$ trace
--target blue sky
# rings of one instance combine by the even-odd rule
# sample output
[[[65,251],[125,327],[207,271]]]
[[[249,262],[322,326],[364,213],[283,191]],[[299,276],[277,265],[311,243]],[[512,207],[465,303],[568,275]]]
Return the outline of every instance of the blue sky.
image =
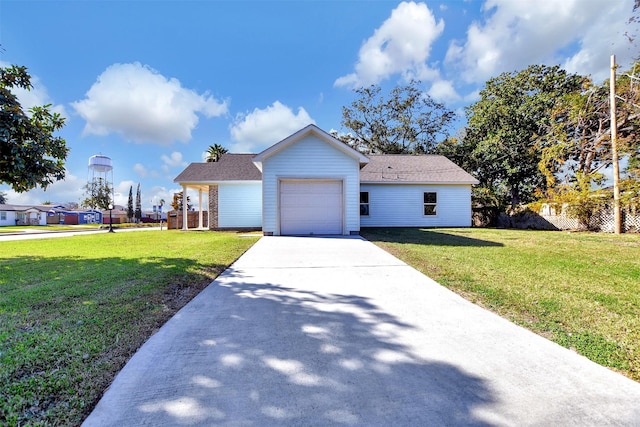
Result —
[[[130,186],[140,183],[144,208],[150,208],[153,200],[168,199],[180,188],[172,181],[189,162],[200,162],[207,147],[218,142],[233,152],[259,152],[312,122],[327,131],[341,129],[341,108],[354,100],[353,87],[378,83],[388,89],[413,77],[421,80],[424,91],[461,114],[460,125],[464,124],[464,107],[475,101],[484,81],[503,72],[519,70],[533,63],[560,64],[569,71],[592,76],[598,83],[608,77],[610,54],[617,54],[617,62],[625,68],[638,53],[638,46],[625,38],[625,33],[638,34],[638,24],[628,24],[634,0],[488,0],[407,2],[387,1],[112,1],[0,0],[0,65],[18,64],[29,67],[35,89],[17,94],[25,107],[49,103],[68,120],[61,133],[71,150],[67,160],[67,179],[43,189],[17,194],[7,186],[0,186],[12,204],[79,202],[89,174],[87,164],[91,155],[102,154],[112,158],[116,203],[125,204]]]

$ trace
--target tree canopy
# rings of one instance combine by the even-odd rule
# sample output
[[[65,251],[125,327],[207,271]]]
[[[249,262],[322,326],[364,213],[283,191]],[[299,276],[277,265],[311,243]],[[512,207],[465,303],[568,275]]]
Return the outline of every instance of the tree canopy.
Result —
[[[17,88],[31,90],[31,79],[26,67],[13,65],[9,67],[0,67],[0,182],[8,184],[17,192],[25,192],[38,186],[45,188],[50,184],[65,177],[65,169],[64,165],[68,152],[65,139],[52,135],[64,126],[64,119],[57,113],[50,112],[51,105],[33,107],[26,113],[11,90]]]
[[[579,172],[585,176],[589,176],[611,165],[611,129],[609,93],[610,89],[608,80],[599,85],[593,84],[589,79],[585,79],[582,90],[566,95],[558,100],[551,114],[551,120],[543,135],[538,139],[542,155],[540,168],[547,178],[549,185],[554,185],[558,174],[571,178]],[[640,62],[633,65],[632,70],[619,74],[616,79],[616,91],[619,99],[616,104],[618,136],[618,144],[621,155],[629,157],[629,164],[632,169],[640,161],[638,134],[640,122],[640,82],[633,82],[631,76],[634,69],[640,70]]]
[[[337,136],[344,142],[365,154],[412,154],[433,152],[438,142],[445,139],[449,127],[455,116],[454,112],[448,109],[442,104],[435,101],[427,94],[419,88],[421,82],[413,80],[407,84],[395,87],[386,97],[381,94],[382,90],[378,84],[353,90],[359,96],[349,106],[342,109],[342,126],[353,133]]]
[[[597,86],[588,80],[581,91],[563,97],[557,104],[547,133],[540,138],[540,146],[542,157],[539,165],[547,180],[548,188],[544,196],[547,201],[569,204],[572,209],[580,213],[577,217],[587,224],[590,216],[596,211],[611,201],[611,191],[593,191],[592,187],[601,186],[604,182],[603,170],[612,165],[611,121],[610,112],[610,82],[608,80]],[[640,70],[640,62],[636,62],[630,69],[616,74],[616,92],[617,142],[619,157],[625,158],[626,167],[621,175],[620,185],[622,206],[640,205],[640,80],[637,75]]]
[[[538,166],[541,156],[537,143],[539,137],[549,126],[551,111],[562,96],[580,90],[583,80],[581,76],[567,73],[558,66],[533,65],[519,72],[504,73],[487,81],[478,101],[467,108],[468,126],[463,137],[455,141],[450,140],[439,147],[438,151],[448,156],[479,179],[481,186],[503,205],[515,205],[533,200],[536,191],[545,187],[546,181]]]

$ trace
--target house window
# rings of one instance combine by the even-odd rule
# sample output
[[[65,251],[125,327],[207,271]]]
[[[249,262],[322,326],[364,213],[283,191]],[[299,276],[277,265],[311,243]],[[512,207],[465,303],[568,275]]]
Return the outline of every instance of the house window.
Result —
[[[360,192],[360,215],[363,216],[369,216],[369,192]]]
[[[423,212],[425,216],[432,216],[436,215],[437,209],[436,211],[437,199],[437,192],[423,192]]]
[[[1,213],[0,211],[0,220],[5,221],[7,220],[7,213],[6,211],[2,211]]]

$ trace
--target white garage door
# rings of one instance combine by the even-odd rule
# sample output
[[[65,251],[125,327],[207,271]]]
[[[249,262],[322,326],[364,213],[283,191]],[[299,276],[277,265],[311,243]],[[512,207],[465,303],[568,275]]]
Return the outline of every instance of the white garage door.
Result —
[[[334,234],[342,234],[343,208],[342,181],[322,181],[300,180],[298,181],[281,181],[280,186],[280,234],[287,235]]]

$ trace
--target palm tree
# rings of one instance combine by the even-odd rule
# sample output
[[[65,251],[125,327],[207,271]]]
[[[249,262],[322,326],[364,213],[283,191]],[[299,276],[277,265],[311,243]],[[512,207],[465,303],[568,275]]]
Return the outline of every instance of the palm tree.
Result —
[[[215,145],[210,145],[207,151],[206,152],[207,155],[206,160],[208,162],[217,162],[223,154],[227,153],[228,151],[227,149],[219,144],[213,144]]]

